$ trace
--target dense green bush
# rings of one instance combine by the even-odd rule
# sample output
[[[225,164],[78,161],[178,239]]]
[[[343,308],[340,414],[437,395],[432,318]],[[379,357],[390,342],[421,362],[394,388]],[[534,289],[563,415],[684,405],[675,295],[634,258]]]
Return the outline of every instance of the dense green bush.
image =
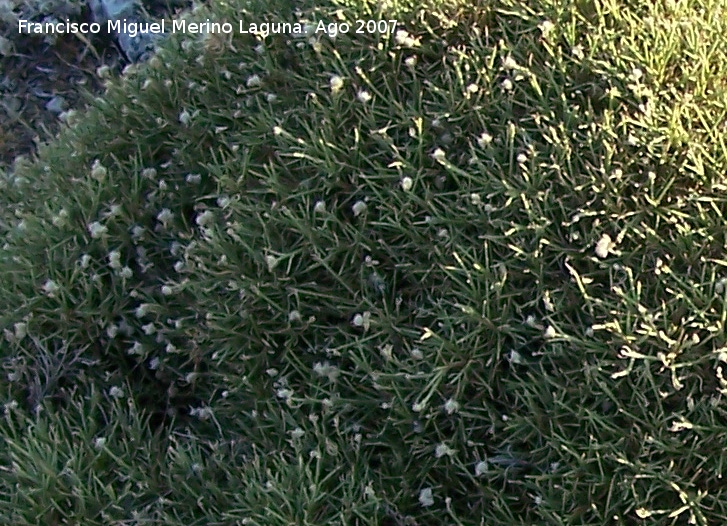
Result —
[[[659,523],[720,523],[726,515],[722,485],[724,317],[724,151],[722,145],[724,49],[715,36],[725,21],[694,14],[692,3],[617,8],[607,3],[501,2],[375,7],[368,3],[288,7],[284,2],[213,6],[213,19],[264,20],[399,19],[394,33],[309,38],[234,36],[168,42],[149,64],[132,69],[79,123],[42,151],[38,160],[18,167],[3,189],[0,313],[7,404],[0,455],[2,511],[15,524],[158,522],[164,524],[632,524],[649,516]]]

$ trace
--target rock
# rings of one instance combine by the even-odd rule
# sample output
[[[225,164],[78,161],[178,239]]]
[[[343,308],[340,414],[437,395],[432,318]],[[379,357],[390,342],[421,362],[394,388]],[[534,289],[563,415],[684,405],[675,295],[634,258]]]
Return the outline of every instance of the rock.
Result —
[[[104,24],[109,21],[128,19],[134,16],[138,9],[139,5],[133,0],[89,0],[89,6],[96,22]]]
[[[45,106],[47,110],[57,114],[59,114],[65,111],[67,105],[66,101],[63,97],[59,96],[54,96]]]
[[[145,19],[139,14],[141,5],[136,0],[89,0],[89,5],[95,22],[102,24],[118,21],[125,22],[125,24],[119,24],[119,29],[116,33],[116,38],[123,52],[132,63],[146,60],[154,49],[156,43],[165,35],[149,33],[141,33],[133,35],[127,28],[145,23]]]
[[[13,51],[13,47],[12,42],[8,39],[0,35],[0,56],[6,56],[11,55]]]

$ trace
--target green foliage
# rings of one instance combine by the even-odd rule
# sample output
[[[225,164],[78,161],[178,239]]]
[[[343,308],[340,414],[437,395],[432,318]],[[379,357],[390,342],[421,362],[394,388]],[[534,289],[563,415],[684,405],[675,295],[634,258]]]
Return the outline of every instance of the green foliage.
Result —
[[[393,34],[339,34],[336,40],[238,35],[183,42],[175,37],[146,65],[133,68],[85,117],[42,151],[38,161],[18,167],[3,191],[0,314],[8,415],[4,423],[2,510],[17,524],[56,521],[108,524],[130,517],[166,524],[482,524],[575,524],[630,524],[646,516],[660,524],[725,522],[722,476],[725,288],[723,90],[725,52],[715,35],[725,22],[710,16],[722,3],[672,5],[503,1],[428,5],[319,4],[294,15],[287,4],[217,5],[194,16],[254,22],[273,14],[309,21],[377,17],[400,20]],[[109,450],[123,470],[98,463]]]

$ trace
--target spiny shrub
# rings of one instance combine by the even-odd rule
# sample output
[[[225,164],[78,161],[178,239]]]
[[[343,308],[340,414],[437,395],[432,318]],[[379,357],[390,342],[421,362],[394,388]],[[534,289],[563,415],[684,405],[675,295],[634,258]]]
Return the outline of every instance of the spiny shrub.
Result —
[[[504,1],[374,9],[366,2],[352,6],[218,5],[213,17],[255,22],[272,12],[284,20],[399,19],[393,32],[306,38],[211,35],[198,41],[171,39],[149,64],[127,74],[82,121],[42,152],[39,161],[17,169],[4,197],[1,316],[8,396],[33,408],[69,409],[73,384],[98,386],[111,402],[126,393],[149,418],[149,432],[182,433],[201,442],[243,441],[258,470],[247,501],[233,494],[245,468],[221,462],[197,490],[211,503],[178,513],[223,523],[459,524],[596,523],[666,511],[694,519],[725,517],[721,478],[684,436],[700,437],[702,451],[722,451],[714,415],[725,386],[718,363],[724,342],[723,219],[723,152],[709,141],[722,103],[697,68],[724,67],[722,51],[704,55],[696,65],[679,63],[674,50],[699,44],[678,32],[670,46],[642,53],[668,5],[611,11],[568,2],[538,2],[533,6]],[[194,490],[175,485],[164,498],[183,503]]]

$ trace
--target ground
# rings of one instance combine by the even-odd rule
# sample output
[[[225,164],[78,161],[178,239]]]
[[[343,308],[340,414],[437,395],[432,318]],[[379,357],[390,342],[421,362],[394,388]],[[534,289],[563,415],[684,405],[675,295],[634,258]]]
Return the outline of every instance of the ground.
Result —
[[[109,76],[118,75],[128,63],[111,36],[104,34],[94,35],[61,35],[53,43],[34,35],[15,36],[12,40],[15,52],[6,56],[0,56],[0,166],[10,166],[15,156],[32,154],[36,151],[37,143],[52,138],[60,128],[62,112],[68,110],[80,110],[84,108],[87,98],[101,95],[104,90],[104,79]],[[147,6],[150,16],[157,17],[174,16],[190,2],[176,2],[174,6],[148,2]],[[79,20],[90,20],[90,14],[84,10]]]

